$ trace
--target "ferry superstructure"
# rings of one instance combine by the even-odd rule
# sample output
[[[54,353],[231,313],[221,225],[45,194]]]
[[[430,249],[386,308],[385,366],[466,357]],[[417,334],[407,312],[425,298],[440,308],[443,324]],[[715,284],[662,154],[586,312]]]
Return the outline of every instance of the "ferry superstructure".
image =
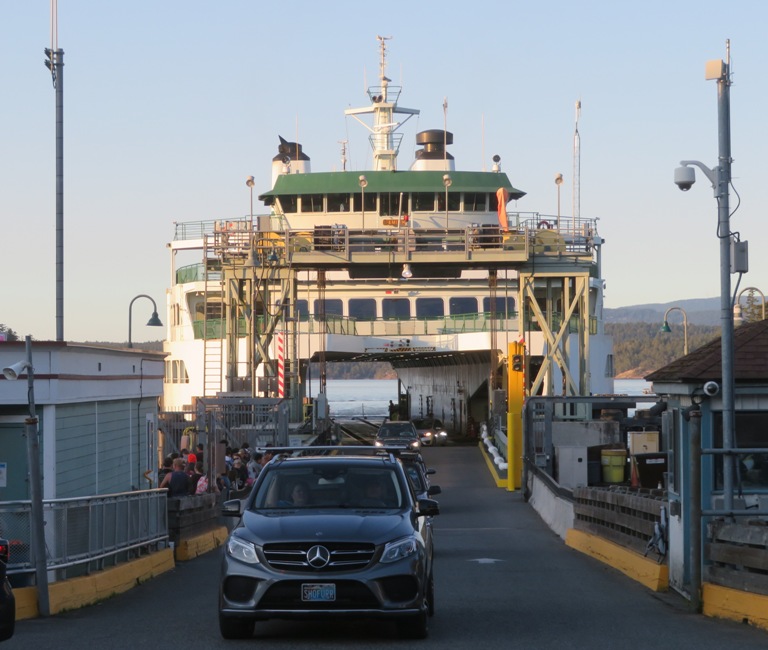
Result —
[[[386,77],[386,39],[380,37],[379,84],[368,89],[369,105],[344,112],[369,128],[373,169],[315,173],[301,144],[280,138],[277,155],[272,160],[272,188],[258,195],[270,213],[228,220],[177,224],[171,244],[173,286],[167,292],[168,314],[165,409],[191,409],[196,398],[238,394],[288,400],[293,419],[301,419],[308,398],[324,397],[326,364],[336,361],[389,361],[400,379],[401,416],[437,416],[455,432],[503,407],[509,344],[524,344],[525,387],[529,394],[587,395],[613,392],[612,344],[602,324],[603,296],[600,257],[602,243],[595,220],[510,210],[510,203],[525,197],[501,170],[500,156],[494,156],[491,171],[460,171],[449,150],[454,135],[443,129],[422,130],[415,138],[419,148],[408,170],[397,168],[402,124],[419,111],[399,106],[400,89]]]

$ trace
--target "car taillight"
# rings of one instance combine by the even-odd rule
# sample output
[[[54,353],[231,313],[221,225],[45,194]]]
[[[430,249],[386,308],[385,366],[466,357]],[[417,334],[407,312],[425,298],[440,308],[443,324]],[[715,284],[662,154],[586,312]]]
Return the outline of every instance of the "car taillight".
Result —
[[[9,560],[9,544],[6,542],[0,542],[0,560],[7,564]]]

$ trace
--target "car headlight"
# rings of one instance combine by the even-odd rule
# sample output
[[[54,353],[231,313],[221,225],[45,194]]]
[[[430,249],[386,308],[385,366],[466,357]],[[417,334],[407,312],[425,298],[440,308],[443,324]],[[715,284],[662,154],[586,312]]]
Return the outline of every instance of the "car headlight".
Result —
[[[426,438],[431,438],[433,434],[431,433],[433,432],[426,431],[428,432],[424,432],[423,436]]]
[[[384,549],[381,560],[382,563],[388,563],[395,562],[408,557],[416,553],[418,549],[418,543],[414,537],[408,537],[388,543]]]
[[[376,440],[375,442],[374,440],[374,446],[381,447],[383,446],[383,443],[380,441]]]
[[[234,536],[230,536],[226,548],[228,554],[232,557],[243,562],[251,564],[255,564],[259,563],[254,544],[251,543]]]
[[[418,440],[414,440],[411,444],[410,446],[416,449],[418,449],[420,446],[420,441]]]

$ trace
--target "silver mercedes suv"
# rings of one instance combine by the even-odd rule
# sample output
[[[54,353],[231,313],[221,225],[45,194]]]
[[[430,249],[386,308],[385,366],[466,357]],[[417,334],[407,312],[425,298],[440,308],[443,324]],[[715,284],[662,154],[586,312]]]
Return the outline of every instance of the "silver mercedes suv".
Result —
[[[252,637],[255,621],[268,619],[383,618],[395,620],[402,636],[419,639],[427,636],[427,618],[434,613],[434,592],[431,527],[424,525],[424,519],[440,513],[436,500],[416,497],[394,449],[334,447],[334,456],[322,448],[302,448],[300,456],[296,450],[275,450],[276,456],[262,471],[248,499],[224,502],[223,514],[241,518],[227,540],[222,564],[219,600],[220,632],[226,638]]]

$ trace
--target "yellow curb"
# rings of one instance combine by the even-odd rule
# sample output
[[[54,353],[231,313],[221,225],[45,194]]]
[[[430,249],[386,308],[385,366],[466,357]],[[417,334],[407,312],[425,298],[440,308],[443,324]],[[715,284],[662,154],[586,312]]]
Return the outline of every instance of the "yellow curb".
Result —
[[[507,481],[506,477],[501,477],[498,473],[497,468],[487,453],[484,444],[481,440],[478,445],[482,455],[485,460],[497,486],[501,488],[507,487]]]
[[[191,560],[203,554],[215,549],[224,544],[228,535],[228,531],[226,527],[222,526],[221,527],[194,537],[180,541],[176,546],[175,551],[175,559],[178,561],[186,561]]]
[[[708,583],[702,583],[702,611],[706,616],[731,620],[739,622],[743,622],[768,631],[768,596],[756,594]]]
[[[565,540],[566,545],[617,569],[630,578],[657,592],[667,591],[669,586],[668,568],[666,564],[660,564],[655,561],[607,540],[598,537],[575,529],[568,529]]]
[[[56,582],[49,585],[49,606],[51,615],[67,610],[75,609],[95,603],[127,590],[145,581],[174,568],[175,564],[171,550],[165,549],[152,554],[91,575]],[[13,589],[16,600],[16,618],[20,620],[39,617],[36,586]]]

